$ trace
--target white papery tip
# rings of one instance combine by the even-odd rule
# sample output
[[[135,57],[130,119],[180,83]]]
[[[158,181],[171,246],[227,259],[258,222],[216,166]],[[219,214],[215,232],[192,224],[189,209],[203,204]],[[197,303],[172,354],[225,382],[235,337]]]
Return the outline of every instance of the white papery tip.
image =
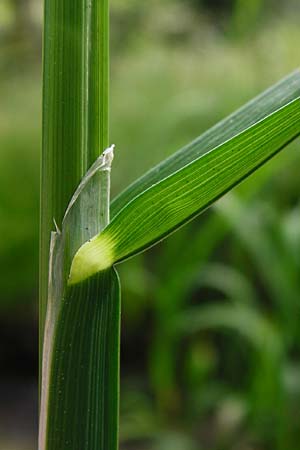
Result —
[[[103,163],[104,165],[102,170],[110,170],[111,168],[112,163],[114,156],[114,152],[115,146],[114,144],[112,145],[106,149],[104,151],[102,155],[103,155]]]

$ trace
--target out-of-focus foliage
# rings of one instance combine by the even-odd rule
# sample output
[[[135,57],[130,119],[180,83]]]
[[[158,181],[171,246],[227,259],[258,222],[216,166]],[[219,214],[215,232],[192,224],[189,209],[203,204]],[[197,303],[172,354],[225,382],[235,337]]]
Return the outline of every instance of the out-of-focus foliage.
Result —
[[[37,242],[38,236],[39,171],[39,125],[41,121],[39,110],[39,93],[32,77],[25,76],[22,80],[22,90],[20,86],[20,78],[15,76],[7,80],[2,80],[0,84],[0,164],[1,168],[0,187],[0,232],[3,237],[0,243],[0,263],[2,272],[1,281],[1,301],[0,308],[13,306],[12,301],[31,302],[32,293],[36,286],[38,250]],[[40,79],[34,75],[37,84]]]
[[[120,266],[123,283],[123,302],[121,428],[123,450],[249,450],[296,450],[300,437],[300,350],[299,343],[300,255],[299,232],[300,153],[298,141],[239,188],[238,192],[150,252]],[[116,144],[116,156],[112,175],[114,195],[147,169],[186,143],[233,110],[299,65],[300,14],[298,1],[255,1],[153,0],[146,2],[135,0],[112,0],[111,140]],[[41,0],[0,0],[0,217],[1,315],[35,306],[37,278],[39,159],[41,119],[41,76],[40,62]],[[14,445],[13,450],[22,450],[21,446]]]

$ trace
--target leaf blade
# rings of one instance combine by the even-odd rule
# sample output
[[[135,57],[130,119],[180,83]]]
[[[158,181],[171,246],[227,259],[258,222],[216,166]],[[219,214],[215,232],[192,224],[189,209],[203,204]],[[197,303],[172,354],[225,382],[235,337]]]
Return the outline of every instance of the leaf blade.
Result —
[[[199,157],[248,128],[274,112],[296,98],[300,96],[300,71],[297,70],[288,76],[269,88],[221,121],[190,143],[147,172],[140,178],[134,182],[112,201],[111,206],[111,216],[113,217],[130,201],[145,190],[190,162]]]
[[[102,233],[83,245],[76,254],[73,260],[70,274],[69,283],[74,284],[106,268],[105,254],[113,255],[113,262],[117,263],[151,246],[197,215],[215,201],[259,167],[293,139],[300,134],[300,99],[298,98],[228,141],[220,145],[143,192],[126,205]]]
[[[210,305],[197,306],[188,309],[180,314],[173,322],[174,331],[192,334],[203,330],[216,329],[229,329],[233,332],[237,333],[248,340],[256,350],[263,353],[267,351],[272,357],[277,358],[283,349],[276,329],[262,314],[257,312],[254,308],[248,305],[219,302],[215,302]]]

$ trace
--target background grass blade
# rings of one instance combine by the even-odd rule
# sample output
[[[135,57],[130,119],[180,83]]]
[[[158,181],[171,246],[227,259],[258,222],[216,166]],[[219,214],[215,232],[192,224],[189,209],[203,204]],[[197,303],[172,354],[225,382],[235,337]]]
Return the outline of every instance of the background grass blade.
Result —
[[[270,292],[270,296],[275,304],[281,318],[291,341],[298,339],[299,333],[297,314],[299,303],[298,289],[299,275],[298,263],[291,257],[292,253],[288,248],[284,240],[284,232],[283,223],[286,218],[280,214],[271,219],[270,206],[260,207],[254,203],[246,208],[238,196],[231,194],[215,208],[219,215],[230,225],[233,232],[241,242],[257,268],[260,276],[264,283],[266,289]],[[296,241],[293,248],[298,250]],[[251,241],[247,238],[251,234]]]
[[[128,202],[145,190],[190,162],[240,133],[247,128],[261,120],[300,95],[300,70],[293,73],[269,89],[208,130],[194,141],[177,152],[149,171],[143,176],[132,184],[113,200],[111,207],[111,212],[112,216],[116,215]]]
[[[112,221],[102,233],[83,245],[76,254],[73,261],[69,280],[70,284],[78,282],[109,266],[143,250],[157,242],[189,220],[194,217],[260,166],[293,139],[300,134],[300,100],[298,98],[260,122],[204,155],[150,188],[130,202]]]
[[[178,327],[182,331],[188,334],[196,333],[202,330],[213,328],[230,328],[235,329],[238,333],[249,341],[257,351],[267,354],[276,360],[279,357],[282,351],[281,343],[276,328],[265,317],[250,306],[233,304],[225,304],[221,302],[210,305],[194,307],[189,309],[180,315],[174,323],[174,328]]]

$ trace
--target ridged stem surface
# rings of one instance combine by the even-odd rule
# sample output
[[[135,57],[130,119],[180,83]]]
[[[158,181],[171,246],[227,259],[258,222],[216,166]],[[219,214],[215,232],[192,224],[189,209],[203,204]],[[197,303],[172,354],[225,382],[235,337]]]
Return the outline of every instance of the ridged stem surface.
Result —
[[[41,194],[40,265],[40,361],[41,385],[39,450],[116,450],[118,445],[120,306],[120,293],[118,276],[112,267],[85,282],[68,288],[67,280],[73,253],[86,241],[107,224],[109,217],[110,167],[103,166],[101,158],[95,162],[96,158],[109,146],[108,131],[109,22],[108,0],[45,0],[42,169]]]
[[[44,19],[44,65],[43,88],[43,125],[41,183],[40,263],[40,345],[42,342],[47,303],[50,232],[55,229],[53,219],[61,226],[62,218],[73,193],[81,179],[89,167],[108,145],[108,115],[109,41],[108,0],[45,0]]]

